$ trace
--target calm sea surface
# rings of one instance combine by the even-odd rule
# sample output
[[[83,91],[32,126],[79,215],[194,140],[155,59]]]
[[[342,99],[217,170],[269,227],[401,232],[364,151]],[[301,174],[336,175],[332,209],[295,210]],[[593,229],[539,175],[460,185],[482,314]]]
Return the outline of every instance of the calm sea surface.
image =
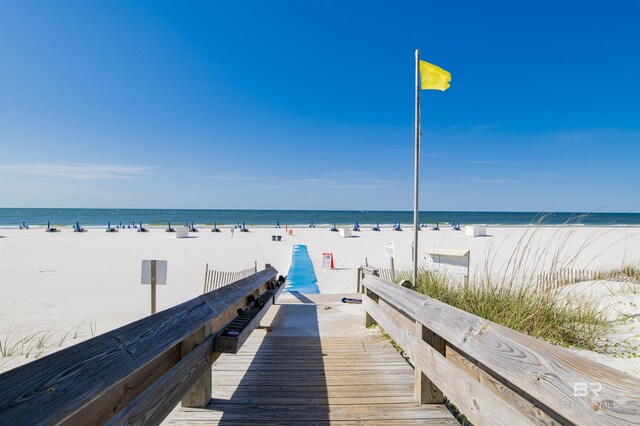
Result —
[[[273,226],[278,222],[282,225],[308,225],[312,222],[319,226],[336,225],[353,225],[356,221],[363,225],[379,224],[390,225],[399,222],[403,224],[413,224],[413,213],[409,211],[343,211],[321,210],[198,210],[176,209],[94,209],[0,208],[0,226],[20,226],[23,221],[30,225],[46,225],[48,221],[57,226],[70,226],[77,221],[83,226],[106,226],[109,221],[112,225],[137,223],[141,222],[145,225],[166,225],[169,220],[174,225],[181,225],[187,222],[199,225],[231,225],[244,222],[248,225]],[[540,222],[541,214],[532,212],[470,212],[448,211],[429,211],[420,213],[420,223],[448,223],[500,225],[525,225]],[[542,222],[547,225],[562,224],[568,222],[580,223],[586,225],[640,225],[640,213],[552,213],[542,216]]]

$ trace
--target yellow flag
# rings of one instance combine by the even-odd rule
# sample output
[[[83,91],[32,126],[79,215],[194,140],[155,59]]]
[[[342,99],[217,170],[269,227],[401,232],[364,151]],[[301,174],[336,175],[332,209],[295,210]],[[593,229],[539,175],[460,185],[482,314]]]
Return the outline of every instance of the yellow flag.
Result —
[[[420,60],[421,89],[426,90],[439,90],[444,91],[450,87],[451,75],[450,73],[443,69],[430,63]]]

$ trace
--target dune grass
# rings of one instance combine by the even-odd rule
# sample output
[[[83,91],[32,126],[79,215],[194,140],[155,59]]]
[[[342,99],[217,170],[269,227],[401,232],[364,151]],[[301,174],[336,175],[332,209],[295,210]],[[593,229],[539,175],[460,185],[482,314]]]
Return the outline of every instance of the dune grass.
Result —
[[[623,280],[634,283],[640,283],[640,264],[635,265],[633,264],[625,264],[615,268],[604,269],[596,271],[595,275],[595,279],[600,280],[604,280],[611,279],[615,281]]]
[[[32,329],[25,332],[18,332],[18,327],[16,326],[8,330],[0,341],[0,357],[6,358],[16,356],[23,356],[27,358],[38,358],[48,351],[54,349],[62,347],[66,341],[79,339],[89,335],[94,338],[96,330],[94,322],[83,321],[81,324],[69,330],[57,330],[53,329],[35,330]]]
[[[529,335],[555,344],[597,351],[603,338],[614,327],[607,319],[606,312],[596,299],[584,295],[577,304],[573,298],[560,296],[562,286],[544,287],[538,284],[538,276],[541,271],[555,271],[565,268],[573,268],[577,262],[588,265],[597,257],[587,258],[587,248],[600,241],[609,230],[594,230],[582,241],[575,241],[576,226],[583,217],[577,216],[563,226],[556,227],[551,238],[544,238],[538,227],[531,227],[521,235],[507,262],[498,267],[497,255],[503,248],[494,246],[490,243],[484,256],[485,262],[466,283],[447,274],[424,270],[420,271],[415,290],[450,305],[491,321]],[[617,272],[632,276],[637,272],[637,265],[618,268]],[[398,276],[398,281],[412,278],[405,273]],[[544,224],[545,217],[541,216],[536,225]]]
[[[450,281],[445,275],[422,271],[419,275],[416,291],[457,308],[499,324],[540,339],[564,346],[571,346],[591,350],[596,349],[597,343],[611,327],[595,300],[585,300],[578,306],[574,305],[570,299],[558,297],[555,291],[542,291],[533,285],[513,286],[503,286],[499,283],[484,282],[480,285],[460,284]]]

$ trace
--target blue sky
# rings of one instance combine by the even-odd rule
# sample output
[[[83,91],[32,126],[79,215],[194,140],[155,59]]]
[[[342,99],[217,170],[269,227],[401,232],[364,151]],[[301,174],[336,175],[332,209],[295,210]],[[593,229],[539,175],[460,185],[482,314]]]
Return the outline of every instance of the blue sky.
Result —
[[[412,209],[413,181],[414,50],[420,47],[423,58],[450,71],[454,79],[448,92],[422,91],[422,157],[421,208],[431,210],[580,211],[640,212],[640,39],[637,32],[640,3],[633,1],[588,2],[428,1],[159,2],[19,1],[0,1],[0,206],[7,207],[273,208],[308,209]]]

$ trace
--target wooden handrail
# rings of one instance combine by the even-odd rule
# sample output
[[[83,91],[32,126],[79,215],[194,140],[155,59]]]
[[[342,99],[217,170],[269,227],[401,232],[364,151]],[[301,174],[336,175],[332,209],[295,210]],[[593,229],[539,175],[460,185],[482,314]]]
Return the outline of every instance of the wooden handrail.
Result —
[[[584,357],[476,316],[411,290],[384,281],[368,274],[361,282],[364,292],[363,303],[368,323],[376,322],[402,347],[416,367],[417,399],[438,401],[439,392],[444,393],[474,424],[594,424],[605,425],[640,424],[640,380]]]
[[[273,281],[278,273],[272,266],[248,277],[173,307],[6,372],[0,375],[0,424],[44,424],[63,423],[104,424],[117,414],[119,421],[147,415],[156,420],[167,414],[166,409],[192,391],[193,384],[201,380],[216,356],[212,352],[212,337],[237,315],[236,310],[247,306],[250,296],[256,296],[266,291],[269,282]],[[209,401],[205,391],[191,398],[194,405]],[[166,398],[164,407],[159,407],[158,396]]]

